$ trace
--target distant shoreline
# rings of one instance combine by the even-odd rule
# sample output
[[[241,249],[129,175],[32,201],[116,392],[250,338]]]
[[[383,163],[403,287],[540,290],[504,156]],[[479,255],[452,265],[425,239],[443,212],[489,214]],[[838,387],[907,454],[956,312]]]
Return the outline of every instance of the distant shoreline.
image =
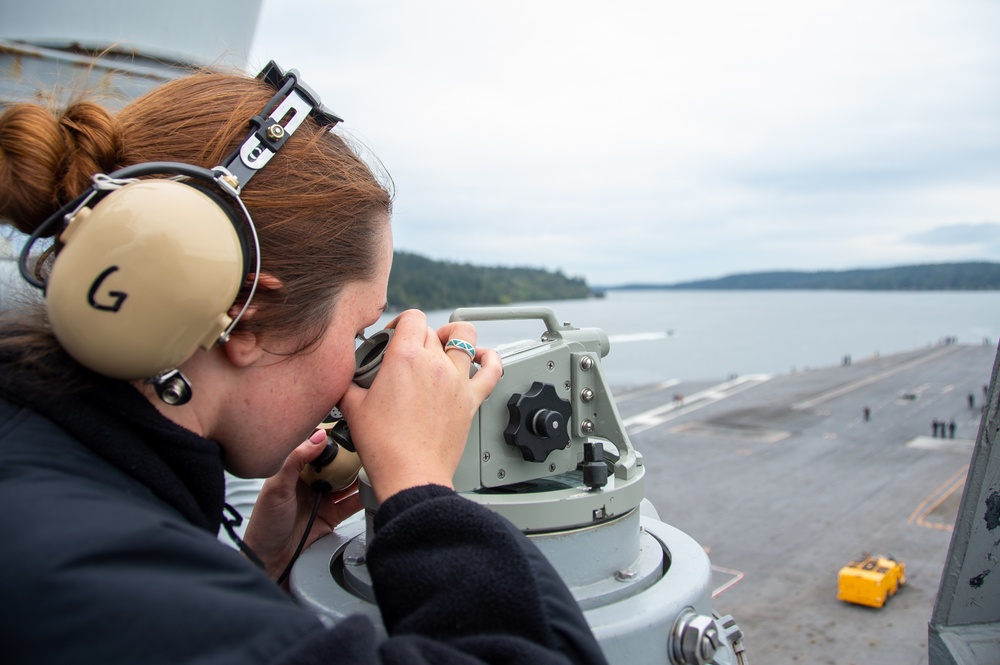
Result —
[[[958,263],[926,264],[874,269],[859,269],[839,271],[776,271],[727,275],[723,277],[665,284],[641,283],[594,287],[594,291],[649,290],[826,290],[849,291],[989,291],[1000,290],[1000,263],[984,262],[962,262]]]

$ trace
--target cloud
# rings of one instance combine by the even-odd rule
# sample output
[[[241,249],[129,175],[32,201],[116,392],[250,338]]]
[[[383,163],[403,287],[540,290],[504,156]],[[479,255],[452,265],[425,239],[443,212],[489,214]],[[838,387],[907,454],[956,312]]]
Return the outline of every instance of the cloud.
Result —
[[[484,263],[549,267],[602,284],[636,281],[670,282],[754,270],[844,268],[934,260],[944,245],[915,242],[912,236],[967,220],[993,220],[1000,204],[1000,44],[993,33],[1000,22],[1000,5],[982,0],[846,0],[805,3],[788,0],[718,0],[700,3],[510,0],[504,3],[434,2],[318,2],[265,0],[251,61],[274,58],[285,67],[297,67],[330,107],[347,119],[343,129],[367,143],[386,165],[398,188],[395,219],[397,247],[436,258]],[[985,252],[981,244],[948,245],[950,252]]]
[[[934,247],[947,246],[970,246],[993,250],[1000,248],[1000,223],[987,222],[979,223],[963,223],[946,226],[936,227],[923,232],[907,236],[903,240],[907,242]]]

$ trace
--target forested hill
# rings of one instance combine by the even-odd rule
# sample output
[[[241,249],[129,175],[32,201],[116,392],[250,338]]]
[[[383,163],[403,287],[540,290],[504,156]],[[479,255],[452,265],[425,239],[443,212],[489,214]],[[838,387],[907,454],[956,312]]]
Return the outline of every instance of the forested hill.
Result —
[[[484,267],[432,260],[412,253],[396,251],[388,287],[388,301],[390,310],[397,311],[409,308],[418,308],[426,310],[473,306],[500,305],[531,301],[587,298],[592,294],[584,279],[567,277],[561,273],[531,268]]]
[[[389,310],[398,311],[413,307],[429,310],[473,306],[498,305],[545,300],[578,299],[598,295],[581,277],[569,278],[559,271],[553,272],[535,268],[486,267],[433,260],[416,254],[396,251],[388,288]],[[677,289],[732,290],[772,289],[857,290],[1000,290],[1000,263],[982,262],[963,262],[838,271],[779,271],[730,275],[719,278],[668,284],[628,284],[599,290]]]
[[[612,287],[616,289],[714,289],[718,290],[741,289],[888,290],[916,291],[921,290],[1000,290],[1000,263],[980,262],[965,262],[906,266],[878,269],[861,269],[838,271],[799,272],[790,271],[737,274],[719,278],[668,284],[635,284]]]

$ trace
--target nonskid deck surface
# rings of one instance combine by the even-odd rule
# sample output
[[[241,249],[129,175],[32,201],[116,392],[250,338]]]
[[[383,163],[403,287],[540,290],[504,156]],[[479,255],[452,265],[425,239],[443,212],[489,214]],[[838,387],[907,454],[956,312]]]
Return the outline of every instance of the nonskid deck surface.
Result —
[[[707,549],[713,563],[716,611],[732,614],[746,634],[748,654],[754,663],[914,664],[927,662],[927,630],[979,424],[997,349],[983,346],[943,345],[794,374],[741,376],[722,381],[673,382],[614,392],[633,444],[646,460],[646,493],[664,521],[688,533]],[[880,610],[836,600],[838,569],[865,552],[891,555],[906,562],[907,585]],[[932,422],[946,423],[934,436]],[[954,439],[948,426],[954,421]]]

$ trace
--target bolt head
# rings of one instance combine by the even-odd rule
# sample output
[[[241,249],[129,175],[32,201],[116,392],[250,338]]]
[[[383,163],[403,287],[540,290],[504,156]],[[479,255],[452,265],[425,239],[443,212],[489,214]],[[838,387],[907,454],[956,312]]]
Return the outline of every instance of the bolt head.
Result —
[[[616,571],[614,576],[617,581],[624,582],[632,581],[637,577],[638,573],[633,569],[629,568],[617,571]]]
[[[706,615],[696,614],[693,610],[689,610],[678,619],[674,629],[673,661],[679,665],[707,665],[711,663],[719,648],[722,644],[716,624],[712,618]]]

